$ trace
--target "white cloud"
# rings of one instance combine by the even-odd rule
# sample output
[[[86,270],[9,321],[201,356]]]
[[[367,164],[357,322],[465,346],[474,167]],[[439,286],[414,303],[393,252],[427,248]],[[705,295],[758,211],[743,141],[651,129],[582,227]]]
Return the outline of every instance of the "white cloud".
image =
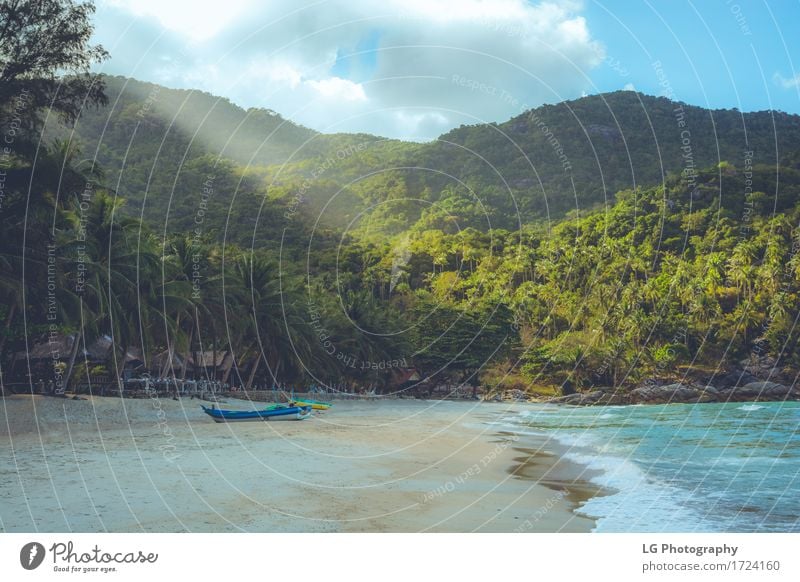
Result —
[[[256,57],[245,68],[244,76],[249,79],[258,80],[262,79],[269,82],[274,82],[280,85],[288,86],[291,90],[299,86],[302,81],[302,74],[298,69],[288,63],[277,60],[265,59],[260,59]]]
[[[579,2],[548,0],[535,5],[525,0],[383,0],[317,1],[279,0],[263,3],[252,0],[226,0],[225,4],[158,0],[113,0],[99,6],[96,35],[112,53],[112,60],[103,70],[180,87],[202,89],[228,98],[245,107],[269,107],[291,119],[320,130],[357,131],[414,139],[429,138],[460,124],[504,120],[540,103],[575,97],[592,87],[587,74],[602,62],[603,48],[593,39]],[[165,68],[163,57],[179,63]]]
[[[773,80],[775,84],[787,89],[793,88],[800,87],[800,74],[798,74],[793,77],[787,78],[782,76],[780,73],[776,72],[773,76]]]
[[[327,98],[342,99],[346,101],[366,101],[367,99],[362,85],[353,82],[349,80],[336,77],[326,78],[328,79],[306,81],[306,84],[313,89],[323,97]]]
[[[243,13],[254,3],[250,0],[225,0],[224,4],[208,2],[198,2],[194,0],[105,0],[99,4],[101,9],[104,4],[124,9],[137,16],[142,17],[154,18],[166,29],[180,34],[193,40],[200,41],[213,37]]]
[[[623,88],[624,91],[636,91],[634,84],[629,82],[630,83],[626,83]]]

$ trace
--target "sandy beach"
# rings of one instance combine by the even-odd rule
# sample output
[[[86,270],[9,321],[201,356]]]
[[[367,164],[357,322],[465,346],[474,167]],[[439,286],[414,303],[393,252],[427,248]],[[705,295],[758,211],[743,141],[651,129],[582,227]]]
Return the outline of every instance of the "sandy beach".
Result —
[[[202,413],[199,400],[93,398],[81,401],[35,396],[13,396],[0,400],[0,531],[216,532],[220,531],[293,532],[583,532],[592,530],[594,521],[580,514],[580,503],[600,493],[583,466],[564,461],[556,444],[540,438],[499,431],[495,422],[525,405],[404,400],[337,402],[332,409],[303,422],[291,421],[216,424]],[[235,408],[252,405],[228,399],[226,407]]]

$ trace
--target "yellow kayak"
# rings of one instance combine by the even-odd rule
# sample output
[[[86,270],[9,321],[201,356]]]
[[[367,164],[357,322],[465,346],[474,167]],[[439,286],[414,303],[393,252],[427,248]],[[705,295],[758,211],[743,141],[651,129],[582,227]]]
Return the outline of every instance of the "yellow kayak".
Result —
[[[293,400],[289,402],[289,406],[310,407],[314,410],[328,410],[332,405],[331,403],[323,402],[312,400]]]

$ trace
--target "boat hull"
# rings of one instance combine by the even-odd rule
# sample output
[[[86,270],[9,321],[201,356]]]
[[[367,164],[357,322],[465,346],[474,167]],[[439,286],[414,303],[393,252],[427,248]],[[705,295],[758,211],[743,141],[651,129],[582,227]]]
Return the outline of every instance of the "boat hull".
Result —
[[[309,407],[300,407],[296,406],[290,407],[274,406],[261,410],[246,411],[226,410],[201,406],[205,413],[218,423],[260,421],[291,420],[303,420],[312,415],[312,409]]]

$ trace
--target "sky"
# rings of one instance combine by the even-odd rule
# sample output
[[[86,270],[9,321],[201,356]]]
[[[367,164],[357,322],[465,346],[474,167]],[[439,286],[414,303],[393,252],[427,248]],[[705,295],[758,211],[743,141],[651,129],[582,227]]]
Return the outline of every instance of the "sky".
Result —
[[[769,2],[762,0],[546,0],[223,0],[97,0],[94,36],[112,55],[95,70],[179,88],[203,90],[243,106],[271,109],[292,120],[322,132],[360,132],[416,141],[430,140],[459,125],[504,121],[533,107],[616,90],[635,90],[709,108],[751,111],[773,109],[800,114],[800,0]]]

